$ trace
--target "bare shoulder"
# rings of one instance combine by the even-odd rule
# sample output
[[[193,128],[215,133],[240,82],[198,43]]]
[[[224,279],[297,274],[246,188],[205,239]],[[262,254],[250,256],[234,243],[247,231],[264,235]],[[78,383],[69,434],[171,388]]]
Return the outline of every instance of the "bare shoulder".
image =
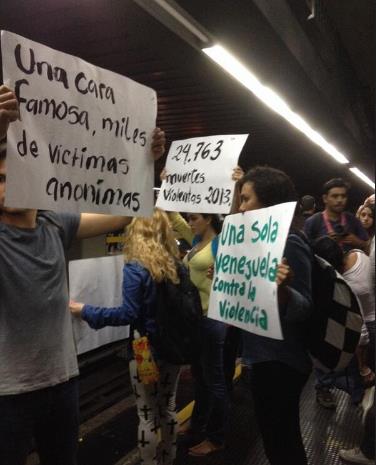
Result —
[[[347,271],[349,270],[356,264],[359,252],[355,251],[349,251],[344,257],[344,270]]]

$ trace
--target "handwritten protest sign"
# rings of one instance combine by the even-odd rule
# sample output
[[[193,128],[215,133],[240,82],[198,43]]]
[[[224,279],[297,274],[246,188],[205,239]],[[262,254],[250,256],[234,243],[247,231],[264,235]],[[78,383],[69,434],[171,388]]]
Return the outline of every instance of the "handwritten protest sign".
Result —
[[[95,258],[89,259],[76,260],[69,262],[70,297],[75,301],[94,305],[102,307],[116,307],[121,305],[122,299],[122,289],[124,258],[122,254],[116,256]],[[99,330],[95,330],[89,327],[87,323],[77,318],[73,317],[73,328],[78,354],[84,353],[109,343],[129,337],[129,326],[113,327],[108,326]]]
[[[199,138],[195,138],[173,142],[168,155],[166,166],[167,177],[163,182],[158,198],[157,206],[168,211],[212,213],[229,213],[231,206],[235,183],[231,178],[233,170],[236,167],[239,155],[249,135],[224,135]]]
[[[271,207],[239,214],[227,216],[225,220],[220,238],[218,251],[215,262],[215,272],[210,297],[209,310],[208,314],[210,318],[219,320],[253,333],[275,339],[283,339],[279,317],[277,298],[277,287],[275,282],[277,266],[281,261],[290,225],[296,205],[294,201]]]
[[[4,82],[16,92],[20,105],[21,120],[11,124],[8,133],[6,206],[47,209],[72,212],[91,212],[138,216],[146,216],[152,213],[153,203],[154,166],[150,152],[151,135],[156,119],[156,95],[153,90],[112,72],[96,67],[82,60],[2,30],[1,37]]]

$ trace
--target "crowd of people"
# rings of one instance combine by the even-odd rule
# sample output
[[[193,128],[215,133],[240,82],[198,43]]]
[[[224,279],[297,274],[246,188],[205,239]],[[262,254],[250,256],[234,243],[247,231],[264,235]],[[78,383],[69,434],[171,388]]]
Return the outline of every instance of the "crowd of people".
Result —
[[[343,276],[359,299],[364,324],[354,363],[362,396],[354,401],[360,402],[375,383],[374,353],[375,321],[374,298],[374,196],[369,197],[355,215],[345,211],[350,187],[341,179],[332,179],[324,185],[322,198],[324,210],[315,213],[316,203],[306,196],[300,203],[292,181],[286,173],[272,167],[258,166],[245,173],[237,166],[232,177],[237,183],[232,213],[252,211],[286,202],[296,201],[297,205],[281,261],[276,270],[278,308],[284,339],[280,341],[239,330],[207,317],[221,219],[216,214],[190,213],[184,215],[154,209],[152,218],[131,218],[92,214],[71,215],[4,207],[7,159],[6,142],[0,146],[0,350],[2,355],[0,367],[0,463],[6,465],[25,465],[33,437],[43,465],[77,465],[78,429],[78,368],[69,309],[74,318],[80,318],[96,329],[107,326],[130,325],[132,335],[148,336],[152,342],[158,328],[156,305],[159,284],[167,280],[179,284],[178,264],[182,258],[175,239],[174,230],[191,248],[182,260],[200,297],[203,315],[200,322],[202,343],[198,357],[190,364],[195,386],[195,404],[188,428],[179,429],[175,401],[181,367],[164,359],[151,342],[151,352],[159,373],[158,381],[146,385],[139,376],[137,360],[132,358],[129,363],[131,380],[139,419],[138,439],[141,462],[145,465],[173,465],[178,445],[186,448],[189,455],[196,457],[220,454],[226,445],[226,428],[231,410],[232,379],[237,357],[241,355],[252,365],[251,390],[255,403],[255,412],[266,455],[271,465],[308,465],[300,427],[300,397],[313,369],[304,335],[313,311],[312,282],[313,254],[319,254]],[[125,227],[123,301],[119,307],[110,308],[69,301],[64,253],[74,237],[84,238],[118,230]],[[359,448],[340,451],[341,457],[354,463],[374,463],[374,402],[370,401],[365,419],[363,442]],[[0,86],[0,140],[6,137],[8,126],[18,118],[18,104],[13,92],[5,86]],[[337,374],[315,370],[318,407],[335,408],[334,388]],[[165,137],[163,131],[156,129],[153,135],[151,156],[157,159],[164,154]]]

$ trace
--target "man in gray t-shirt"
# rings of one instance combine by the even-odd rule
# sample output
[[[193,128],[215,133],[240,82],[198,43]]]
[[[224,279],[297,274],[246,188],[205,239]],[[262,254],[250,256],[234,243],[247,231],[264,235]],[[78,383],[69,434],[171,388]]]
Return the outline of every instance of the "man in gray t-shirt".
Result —
[[[41,462],[46,465],[75,465],[78,440],[78,394],[77,383],[78,369],[68,302],[68,291],[64,253],[74,237],[85,238],[121,229],[130,222],[131,218],[92,214],[73,215],[45,212],[38,214],[37,210],[8,208],[4,207],[6,172],[5,146],[0,146],[0,465],[24,465],[34,436]],[[14,94],[6,86],[0,86],[0,141],[5,136],[9,123],[18,118],[18,104]],[[152,151],[155,159],[163,154],[165,141],[163,131],[156,130],[153,136]]]
[[[68,297],[64,253],[64,248],[68,248],[78,229],[80,221],[80,215],[59,215],[51,213],[37,216],[35,228],[18,228],[0,221],[0,261],[1,265],[0,284],[0,352],[1,356],[0,371],[0,395],[13,395],[33,391],[64,382],[78,375],[78,369],[70,316],[67,311]]]

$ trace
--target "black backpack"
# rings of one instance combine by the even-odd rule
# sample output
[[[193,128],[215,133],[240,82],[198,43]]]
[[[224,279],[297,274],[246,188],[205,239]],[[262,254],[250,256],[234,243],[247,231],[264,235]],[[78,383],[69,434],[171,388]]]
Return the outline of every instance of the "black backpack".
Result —
[[[201,342],[201,321],[203,316],[201,302],[199,293],[197,289],[190,280],[189,273],[185,266],[180,261],[177,265],[177,270],[180,281],[178,285],[166,280],[157,284],[156,311],[155,317],[157,332],[151,337],[152,344],[155,348],[161,359],[173,364],[178,365],[190,364],[199,358]]]

